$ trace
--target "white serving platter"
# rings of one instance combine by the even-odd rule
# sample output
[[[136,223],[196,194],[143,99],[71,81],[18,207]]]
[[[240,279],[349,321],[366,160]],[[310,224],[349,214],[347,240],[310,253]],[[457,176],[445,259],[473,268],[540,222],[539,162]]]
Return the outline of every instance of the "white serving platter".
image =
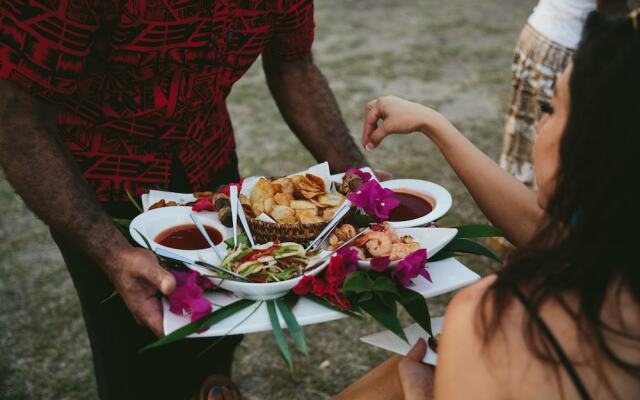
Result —
[[[368,344],[402,355],[406,355],[409,351],[417,342],[421,338],[428,342],[429,335],[419,324],[415,323],[403,329],[409,343],[406,342],[391,331],[387,330],[359,338],[360,340]],[[429,347],[422,361],[422,362],[436,367],[437,361],[437,353]],[[431,324],[432,332],[436,335],[441,332],[444,319],[443,317],[431,318]]]
[[[480,279],[479,275],[472,271],[454,258],[451,258],[427,264],[433,283],[429,282],[421,276],[414,279],[414,285],[409,288],[420,293],[426,298],[437,296],[466,286]],[[219,322],[204,332],[192,335],[193,338],[222,336],[230,334],[243,334],[267,331],[272,329],[265,303],[260,304],[255,306],[251,306]],[[330,309],[307,299],[303,298],[295,305],[293,311],[300,325],[309,325],[345,318],[346,314]],[[175,315],[169,311],[167,299],[163,299],[164,317],[164,333],[168,334],[189,323],[190,319],[185,316]],[[239,300],[239,298],[229,293],[223,292],[213,292],[206,295],[207,299],[213,304],[214,310],[231,303]],[[280,325],[286,329],[286,324],[280,315]]]

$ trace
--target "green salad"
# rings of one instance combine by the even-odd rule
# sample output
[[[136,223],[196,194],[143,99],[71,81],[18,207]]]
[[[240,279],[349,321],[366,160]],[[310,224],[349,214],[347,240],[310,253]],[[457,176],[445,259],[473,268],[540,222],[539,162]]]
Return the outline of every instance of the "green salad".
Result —
[[[309,253],[305,254],[305,250],[303,246],[297,243],[288,242],[278,243],[270,242],[265,244],[249,247],[244,244],[240,244],[237,249],[230,251],[222,262],[221,267],[235,272],[252,281],[260,283],[286,281],[302,274],[306,267],[312,263],[317,252]]]

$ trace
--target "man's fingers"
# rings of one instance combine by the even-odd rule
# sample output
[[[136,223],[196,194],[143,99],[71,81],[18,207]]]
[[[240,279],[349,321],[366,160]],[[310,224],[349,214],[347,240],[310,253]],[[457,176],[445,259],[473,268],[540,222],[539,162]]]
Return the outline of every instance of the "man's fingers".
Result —
[[[175,278],[172,274],[161,267],[155,260],[154,262],[145,264],[139,271],[141,277],[149,281],[154,286],[160,290],[164,295],[168,295],[172,293],[175,288],[176,284]]]
[[[158,337],[164,336],[163,321],[163,315],[161,301],[154,297],[143,300],[138,309],[139,318],[142,319],[144,324]]]
[[[424,339],[420,338],[410,351],[407,353],[406,357],[415,361],[421,362],[424,357],[426,354],[427,349],[427,345]]]
[[[378,121],[381,117],[381,112],[378,99],[368,103],[365,110],[362,143],[365,148],[369,148],[370,138],[371,134],[378,128]]]

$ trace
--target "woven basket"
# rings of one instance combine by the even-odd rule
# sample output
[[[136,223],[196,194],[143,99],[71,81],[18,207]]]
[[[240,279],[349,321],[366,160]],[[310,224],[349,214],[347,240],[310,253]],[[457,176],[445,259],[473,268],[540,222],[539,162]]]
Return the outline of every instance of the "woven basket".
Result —
[[[328,224],[328,221],[312,224],[292,224],[270,223],[258,220],[247,215],[247,222],[258,244],[265,243],[273,241],[303,243],[315,239]],[[342,223],[349,218],[356,212],[353,208],[342,218]],[[271,181],[275,180],[282,177],[269,177]]]
[[[303,243],[315,239],[327,225],[329,221],[325,222],[310,224],[290,224],[270,223],[258,220],[254,218],[249,217],[247,218],[252,234],[255,236],[257,243],[264,243],[272,241],[289,242]]]

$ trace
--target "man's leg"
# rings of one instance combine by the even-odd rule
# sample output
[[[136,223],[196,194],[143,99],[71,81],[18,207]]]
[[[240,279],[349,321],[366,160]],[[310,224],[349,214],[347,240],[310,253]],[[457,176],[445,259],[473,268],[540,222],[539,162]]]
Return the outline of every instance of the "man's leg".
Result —
[[[131,315],[119,296],[110,297],[114,289],[105,274],[84,255],[81,249],[77,248],[53,231],[52,235],[61,250],[80,300],[86,327],[90,340],[99,395],[102,400],[151,399],[188,399],[193,393],[198,393],[201,384],[207,376],[214,374],[230,375],[234,350],[241,340],[241,336],[228,337],[200,357],[196,356],[216,339],[188,339],[139,354],[139,350],[156,339],[146,327],[138,325]]]

